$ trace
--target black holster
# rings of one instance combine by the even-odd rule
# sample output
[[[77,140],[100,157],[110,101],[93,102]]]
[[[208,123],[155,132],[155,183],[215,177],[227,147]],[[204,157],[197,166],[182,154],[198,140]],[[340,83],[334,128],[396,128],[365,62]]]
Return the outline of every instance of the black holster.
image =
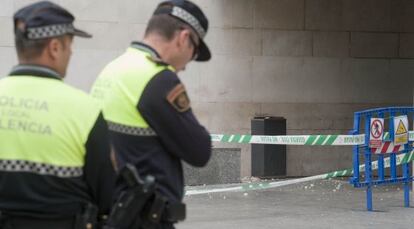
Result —
[[[121,193],[114,206],[113,207],[108,219],[107,224],[104,228],[107,229],[121,229],[140,228],[140,225],[142,225],[142,219],[140,215],[146,204],[155,192],[155,178],[151,176],[147,176],[144,180],[141,179],[135,167],[131,164],[127,164],[120,173],[122,179],[124,179],[128,187],[123,191]]]
[[[159,225],[161,221],[173,223],[185,219],[185,205],[180,203],[172,205],[168,203],[167,198],[157,192],[156,191],[156,187],[155,178],[152,176],[147,176],[143,181],[140,177],[135,167],[128,163],[121,172],[120,175],[126,182],[128,187],[126,190],[122,191],[112,210],[107,222],[105,229],[150,229],[155,228]]]

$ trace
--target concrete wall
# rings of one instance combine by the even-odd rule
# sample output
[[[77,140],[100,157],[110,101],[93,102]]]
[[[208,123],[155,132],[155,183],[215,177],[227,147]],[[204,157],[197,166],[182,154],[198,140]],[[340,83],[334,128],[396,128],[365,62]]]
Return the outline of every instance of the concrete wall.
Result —
[[[414,28],[411,18],[414,12],[414,2],[389,0],[380,1],[342,0],[252,0],[250,1],[203,1],[206,7],[211,3],[221,4],[221,10],[227,12],[219,16],[214,13],[207,12],[221,20],[221,23],[213,23],[214,28],[208,38],[216,56],[207,66],[197,65],[190,69],[190,75],[200,75],[199,79],[188,80],[195,85],[191,90],[197,111],[213,133],[249,133],[250,129],[249,119],[256,115],[273,115],[287,118],[288,134],[333,133],[345,133],[352,128],[352,115],[354,111],[375,107],[412,104],[413,66],[411,46],[414,40],[410,39]],[[309,175],[349,167],[351,163],[351,147],[288,147],[288,175],[293,176]],[[242,147],[242,175],[250,175],[250,147]]]
[[[214,148],[213,150],[211,159],[206,167],[200,168],[193,167],[185,163],[183,167],[184,172],[185,182],[186,185],[196,185],[219,184],[223,184],[236,183],[240,182],[240,167],[241,163],[240,158],[241,150],[238,148]]]
[[[406,0],[196,0],[210,18],[211,28],[206,38],[214,54],[213,60],[206,64],[193,63],[181,77],[188,88],[195,112],[212,133],[250,133],[250,119],[256,115],[284,116],[287,120],[288,134],[335,133],[345,133],[352,128],[352,113],[367,108],[394,105],[409,105],[413,104],[414,42],[414,1]],[[95,37],[91,40],[77,39],[67,82],[87,91],[102,67],[111,59],[123,52],[131,40],[136,40],[141,38],[147,20],[159,0],[54,0],[72,11],[78,18],[77,25],[93,33]],[[310,175],[351,166],[351,149],[344,147],[288,147],[287,175],[294,176]],[[16,61],[13,48],[11,16],[16,9],[32,1],[24,0],[1,0],[0,7],[0,75],[5,75]],[[241,176],[250,176],[250,146],[242,145]],[[215,144],[216,147],[239,147],[241,145]]]

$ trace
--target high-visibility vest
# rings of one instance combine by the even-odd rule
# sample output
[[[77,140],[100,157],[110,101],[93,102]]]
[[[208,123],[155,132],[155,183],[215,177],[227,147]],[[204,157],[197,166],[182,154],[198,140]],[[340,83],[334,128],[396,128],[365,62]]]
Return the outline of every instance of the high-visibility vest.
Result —
[[[34,76],[9,76],[0,80],[0,171],[21,172],[30,172],[42,175],[51,175],[61,177],[80,177],[83,173],[83,166],[85,162],[86,144],[88,136],[96,121],[100,112],[100,106],[98,102],[85,93],[81,91],[64,84],[61,80]]]
[[[156,134],[150,127],[138,110],[137,105],[144,90],[149,81],[158,73],[167,69],[173,70],[173,68],[165,64],[160,64],[154,61],[154,55],[151,51],[134,47],[129,47],[125,53],[107,65],[98,77],[92,88],[91,95],[101,101],[102,103],[104,117],[108,122],[109,129],[113,131],[140,136],[151,136]]]

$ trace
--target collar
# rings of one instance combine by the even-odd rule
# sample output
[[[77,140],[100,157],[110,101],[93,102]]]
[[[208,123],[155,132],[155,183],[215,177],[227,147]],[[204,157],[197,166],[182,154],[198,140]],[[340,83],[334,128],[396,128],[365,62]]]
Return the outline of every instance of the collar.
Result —
[[[168,64],[164,62],[159,54],[155,49],[148,45],[141,42],[140,42],[135,41],[131,43],[131,47],[142,51],[147,53],[151,56],[147,57],[152,61],[158,64],[164,65],[168,65]]]
[[[156,57],[161,59],[161,57],[157,51],[155,49],[148,45],[141,42],[135,41],[131,43],[131,47],[144,51],[150,54],[152,55],[150,56]]]
[[[55,71],[54,70],[44,66],[38,65],[18,65],[14,67],[13,67],[11,72],[10,72],[9,76],[23,76],[21,75],[27,76],[42,77],[55,79],[60,80],[62,80],[62,77]]]

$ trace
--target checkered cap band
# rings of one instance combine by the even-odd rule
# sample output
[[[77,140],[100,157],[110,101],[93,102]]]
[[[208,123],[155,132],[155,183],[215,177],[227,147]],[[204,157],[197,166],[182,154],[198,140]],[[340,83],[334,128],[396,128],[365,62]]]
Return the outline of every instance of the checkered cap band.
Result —
[[[108,122],[108,126],[109,130],[120,133],[137,136],[157,136],[156,132],[151,128],[144,128],[129,126],[111,122]]]
[[[0,160],[0,171],[15,172],[25,172],[37,174],[42,175],[49,175],[64,178],[68,178],[79,177],[83,175],[83,168],[79,167],[59,166],[53,165],[22,160]]]
[[[184,21],[190,25],[196,30],[198,34],[202,39],[205,37],[206,33],[205,29],[202,27],[198,19],[191,14],[187,11],[179,7],[175,6],[174,6],[171,14],[179,18]]]
[[[43,27],[29,28],[27,30],[27,35],[28,39],[42,39],[47,38],[60,36],[69,33],[74,33],[75,31],[75,27],[71,24],[56,24],[58,25],[41,26]]]

